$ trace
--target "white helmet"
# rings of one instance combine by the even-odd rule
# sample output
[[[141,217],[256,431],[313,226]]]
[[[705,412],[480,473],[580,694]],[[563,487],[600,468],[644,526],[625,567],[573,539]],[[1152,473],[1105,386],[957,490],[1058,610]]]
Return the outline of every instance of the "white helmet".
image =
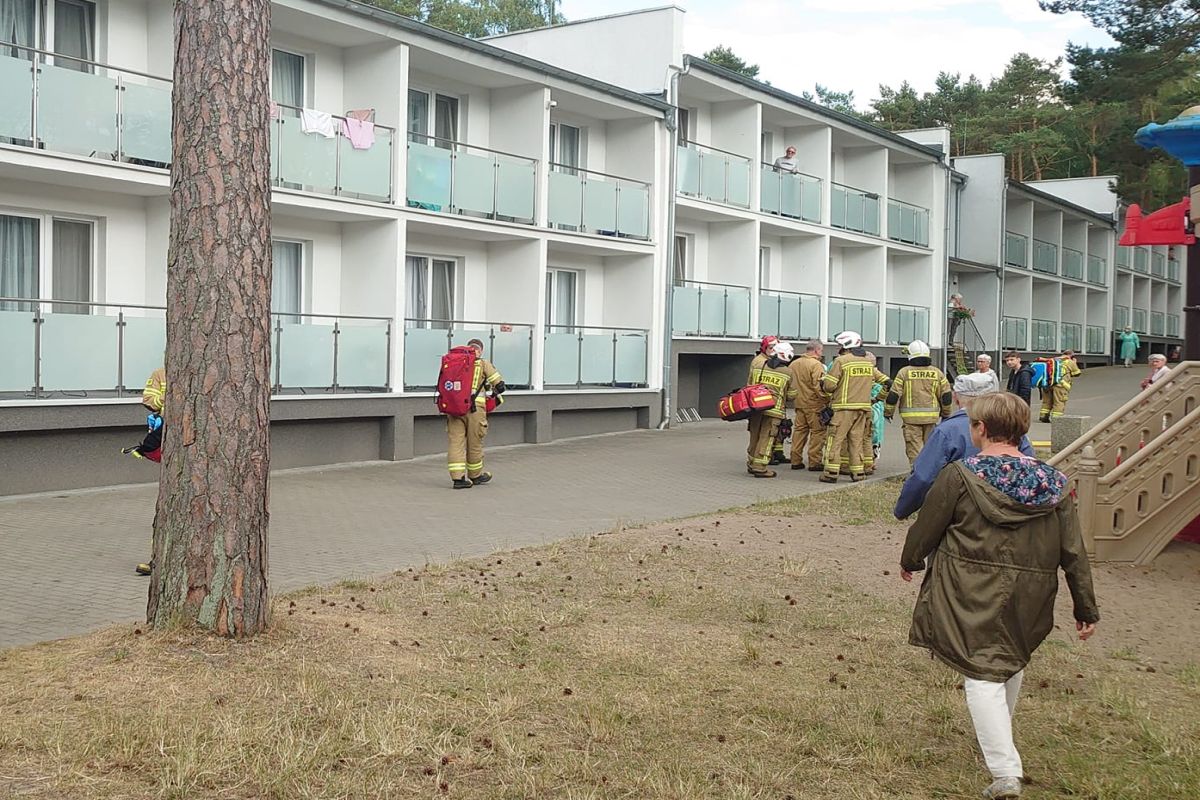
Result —
[[[843,348],[848,349],[856,348],[862,346],[862,338],[860,334],[854,331],[847,330],[840,333],[834,337],[835,341]]]
[[[908,359],[922,358],[926,358],[930,357],[930,346],[921,340],[912,340],[907,347]]]
[[[794,357],[794,348],[790,342],[780,341],[774,344],[771,351],[773,356],[786,363],[791,361]]]

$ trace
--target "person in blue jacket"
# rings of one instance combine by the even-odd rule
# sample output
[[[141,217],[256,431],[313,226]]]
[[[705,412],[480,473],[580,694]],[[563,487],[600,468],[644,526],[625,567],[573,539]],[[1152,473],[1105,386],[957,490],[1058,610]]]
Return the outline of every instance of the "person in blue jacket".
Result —
[[[996,391],[996,386],[991,377],[983,373],[959,374],[953,383],[953,396],[958,409],[950,416],[937,425],[914,462],[910,476],[905,481],[893,512],[898,521],[906,518],[920,509],[930,488],[945,465],[979,453],[979,449],[972,444],[968,412],[971,402],[977,397]],[[1034,453],[1027,437],[1022,437],[1019,451],[1033,457]]]

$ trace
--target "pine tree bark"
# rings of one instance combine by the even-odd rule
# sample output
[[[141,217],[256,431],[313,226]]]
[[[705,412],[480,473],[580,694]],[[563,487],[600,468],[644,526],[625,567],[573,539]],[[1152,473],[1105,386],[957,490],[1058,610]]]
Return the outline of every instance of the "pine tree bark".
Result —
[[[161,476],[154,528],[153,561],[147,616],[153,627],[193,623],[226,636],[242,637],[261,632],[269,623],[268,572],[271,241],[269,151],[270,0],[177,0],[174,9],[175,47],[170,242],[167,272],[167,387]]]

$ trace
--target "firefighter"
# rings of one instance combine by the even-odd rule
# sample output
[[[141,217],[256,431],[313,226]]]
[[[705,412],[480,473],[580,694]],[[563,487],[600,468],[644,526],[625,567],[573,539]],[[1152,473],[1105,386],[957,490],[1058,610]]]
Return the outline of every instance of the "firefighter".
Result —
[[[864,474],[869,475],[874,473],[878,449],[875,443],[877,431],[882,444],[882,404],[889,378],[876,368],[874,372],[875,381],[871,390],[871,407],[863,437],[863,458]],[[849,473],[849,441],[847,440],[840,453],[840,465],[843,472]],[[872,367],[877,367],[877,358],[873,353],[864,350],[863,355]],[[881,423],[877,426],[875,420],[877,408]]]
[[[792,429],[791,468],[795,470],[804,469],[804,452],[807,439],[808,470],[816,472],[823,471],[823,452],[826,436],[825,427],[820,420],[820,414],[827,402],[821,387],[821,380],[825,372],[823,361],[823,343],[814,338],[806,344],[804,355],[790,362],[789,370],[792,374],[792,384],[796,391],[795,408],[795,421]]]
[[[899,370],[888,392],[884,408],[884,419],[891,421],[898,408],[901,417],[905,450],[911,467],[937,423],[951,414],[952,392],[950,383],[940,369],[932,365],[929,346],[921,340],[914,340],[907,347],[909,364]]]
[[[776,400],[773,407],[752,415],[749,422],[749,444],[747,452],[747,472],[757,478],[773,478],[778,474],[769,468],[771,453],[781,419],[786,418],[786,402],[796,396],[791,384],[791,374],[787,367],[794,354],[792,346],[786,342],[776,341],[770,345],[765,359],[761,360],[756,356],[750,369],[747,384],[761,384],[768,387]]]
[[[507,389],[501,375],[490,362],[483,358],[483,341],[472,338],[467,344],[477,352],[472,381],[472,407],[467,415],[459,417],[446,415],[448,442],[447,466],[455,489],[464,489],[489,482],[493,477],[491,473],[483,470],[484,462],[483,443],[488,431],[487,411],[489,395],[498,403],[500,395]]]
[[[163,429],[162,415],[165,403],[166,383],[166,370],[160,367],[154,370],[147,381],[142,394],[142,405],[150,412],[147,417],[148,431],[142,442],[136,446],[123,449],[122,453],[138,458],[146,458],[154,462],[159,462]],[[152,571],[152,561],[135,564],[135,574],[149,576]]]
[[[1049,360],[1046,365],[1046,386],[1041,389],[1042,401],[1039,418],[1041,422],[1050,422],[1052,418],[1062,416],[1065,412],[1073,380],[1082,373],[1075,360],[1074,350],[1065,350],[1061,358]]]
[[[827,431],[824,469],[819,481],[836,484],[841,470],[841,455],[843,447],[847,448],[847,469],[853,482],[865,480],[868,460],[873,467],[873,458],[869,458],[868,419],[871,413],[871,396],[874,385],[888,379],[866,359],[861,336],[853,331],[843,331],[834,338],[840,346],[839,354],[822,379],[822,387],[831,400],[830,405],[833,415]]]

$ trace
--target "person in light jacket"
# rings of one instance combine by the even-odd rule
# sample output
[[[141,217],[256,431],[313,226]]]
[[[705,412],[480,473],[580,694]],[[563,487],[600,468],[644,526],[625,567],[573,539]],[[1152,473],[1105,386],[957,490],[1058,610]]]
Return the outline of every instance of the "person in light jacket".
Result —
[[[964,676],[965,697],[984,759],[993,779],[982,795],[991,800],[1020,797],[1024,768],[1013,738],[1012,721],[1024,670],[1032,655],[1053,628],[1059,569],[1063,569],[1074,604],[1075,627],[1081,640],[1091,637],[1100,618],[1076,509],[1063,474],[1017,449],[1029,426],[1030,407],[1014,394],[994,393],[975,399],[969,410],[971,437],[979,453],[943,467],[905,541],[900,561],[902,579],[908,581],[930,561],[916,603],[909,639]]]

